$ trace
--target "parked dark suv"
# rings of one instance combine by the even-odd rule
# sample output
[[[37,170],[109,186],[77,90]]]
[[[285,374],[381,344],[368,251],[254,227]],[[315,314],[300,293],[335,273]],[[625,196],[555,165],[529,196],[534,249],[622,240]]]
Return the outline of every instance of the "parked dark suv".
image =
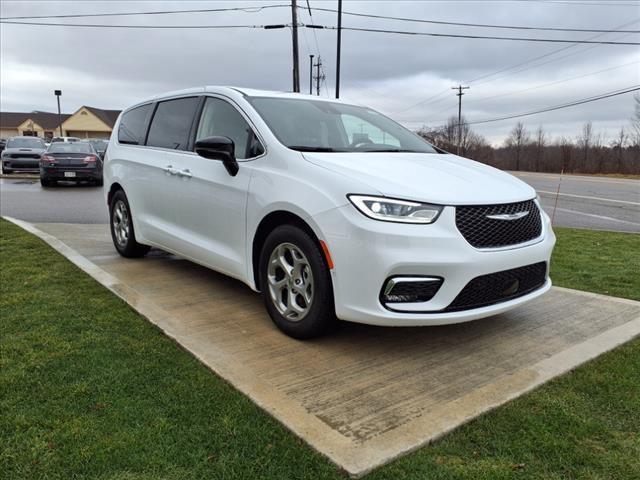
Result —
[[[40,137],[16,136],[8,139],[5,147],[1,154],[3,173],[24,172],[38,172],[40,159],[46,148],[46,144]]]
[[[90,143],[80,142],[58,142],[51,144],[42,157],[40,164],[40,180],[43,187],[55,186],[58,181],[73,181],[77,182],[88,181],[100,186],[103,184],[103,161]]]

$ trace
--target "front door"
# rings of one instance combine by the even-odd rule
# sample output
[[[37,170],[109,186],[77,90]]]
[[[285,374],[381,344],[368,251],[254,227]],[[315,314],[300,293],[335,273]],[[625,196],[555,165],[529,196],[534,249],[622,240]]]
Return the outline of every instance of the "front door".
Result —
[[[213,136],[226,136],[234,141],[236,158],[241,162],[237,175],[231,176],[221,161],[205,159],[192,152],[184,156],[175,166],[180,170],[175,178],[179,185],[175,210],[181,229],[182,249],[187,256],[236,278],[244,278],[246,271],[246,204],[251,172],[250,162],[242,161],[261,155],[264,151],[249,124],[237,108],[226,100],[216,97],[206,97],[195,135],[195,140]]]

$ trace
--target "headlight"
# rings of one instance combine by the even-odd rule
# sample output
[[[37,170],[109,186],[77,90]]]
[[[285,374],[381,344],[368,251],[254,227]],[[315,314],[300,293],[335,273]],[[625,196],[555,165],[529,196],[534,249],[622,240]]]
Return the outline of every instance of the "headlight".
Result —
[[[434,205],[411,201],[394,199],[383,197],[356,195],[347,195],[352,204],[365,215],[373,219],[401,223],[424,224],[429,224],[435,222],[443,208],[442,206]]]

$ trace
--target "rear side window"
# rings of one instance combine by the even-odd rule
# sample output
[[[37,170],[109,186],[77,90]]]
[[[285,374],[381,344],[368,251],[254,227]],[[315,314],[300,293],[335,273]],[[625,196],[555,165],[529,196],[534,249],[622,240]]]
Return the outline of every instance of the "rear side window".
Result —
[[[147,145],[157,147],[179,150],[186,150],[189,139],[189,134],[198,103],[199,99],[196,97],[191,97],[161,102],[158,105],[151,124],[147,141]]]
[[[143,143],[145,130],[146,118],[150,108],[151,108],[151,104],[147,104],[128,111],[123,114],[119,125],[118,136],[118,140],[120,143],[138,145]]]

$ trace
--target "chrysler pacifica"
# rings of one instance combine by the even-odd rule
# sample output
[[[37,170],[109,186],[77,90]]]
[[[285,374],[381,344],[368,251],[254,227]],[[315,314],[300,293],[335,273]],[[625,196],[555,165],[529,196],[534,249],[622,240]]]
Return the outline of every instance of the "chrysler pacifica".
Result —
[[[153,246],[236,278],[262,294],[268,314],[283,332],[301,339],[321,334],[336,319],[387,326],[416,326],[455,323],[487,317],[519,306],[545,293],[552,285],[547,272],[555,238],[533,188],[505,172],[437,149],[412,132],[370,108],[312,96],[225,87],[201,87],[162,95],[132,106],[120,115],[105,157],[104,176],[112,237],[116,250],[125,257],[141,257]]]

